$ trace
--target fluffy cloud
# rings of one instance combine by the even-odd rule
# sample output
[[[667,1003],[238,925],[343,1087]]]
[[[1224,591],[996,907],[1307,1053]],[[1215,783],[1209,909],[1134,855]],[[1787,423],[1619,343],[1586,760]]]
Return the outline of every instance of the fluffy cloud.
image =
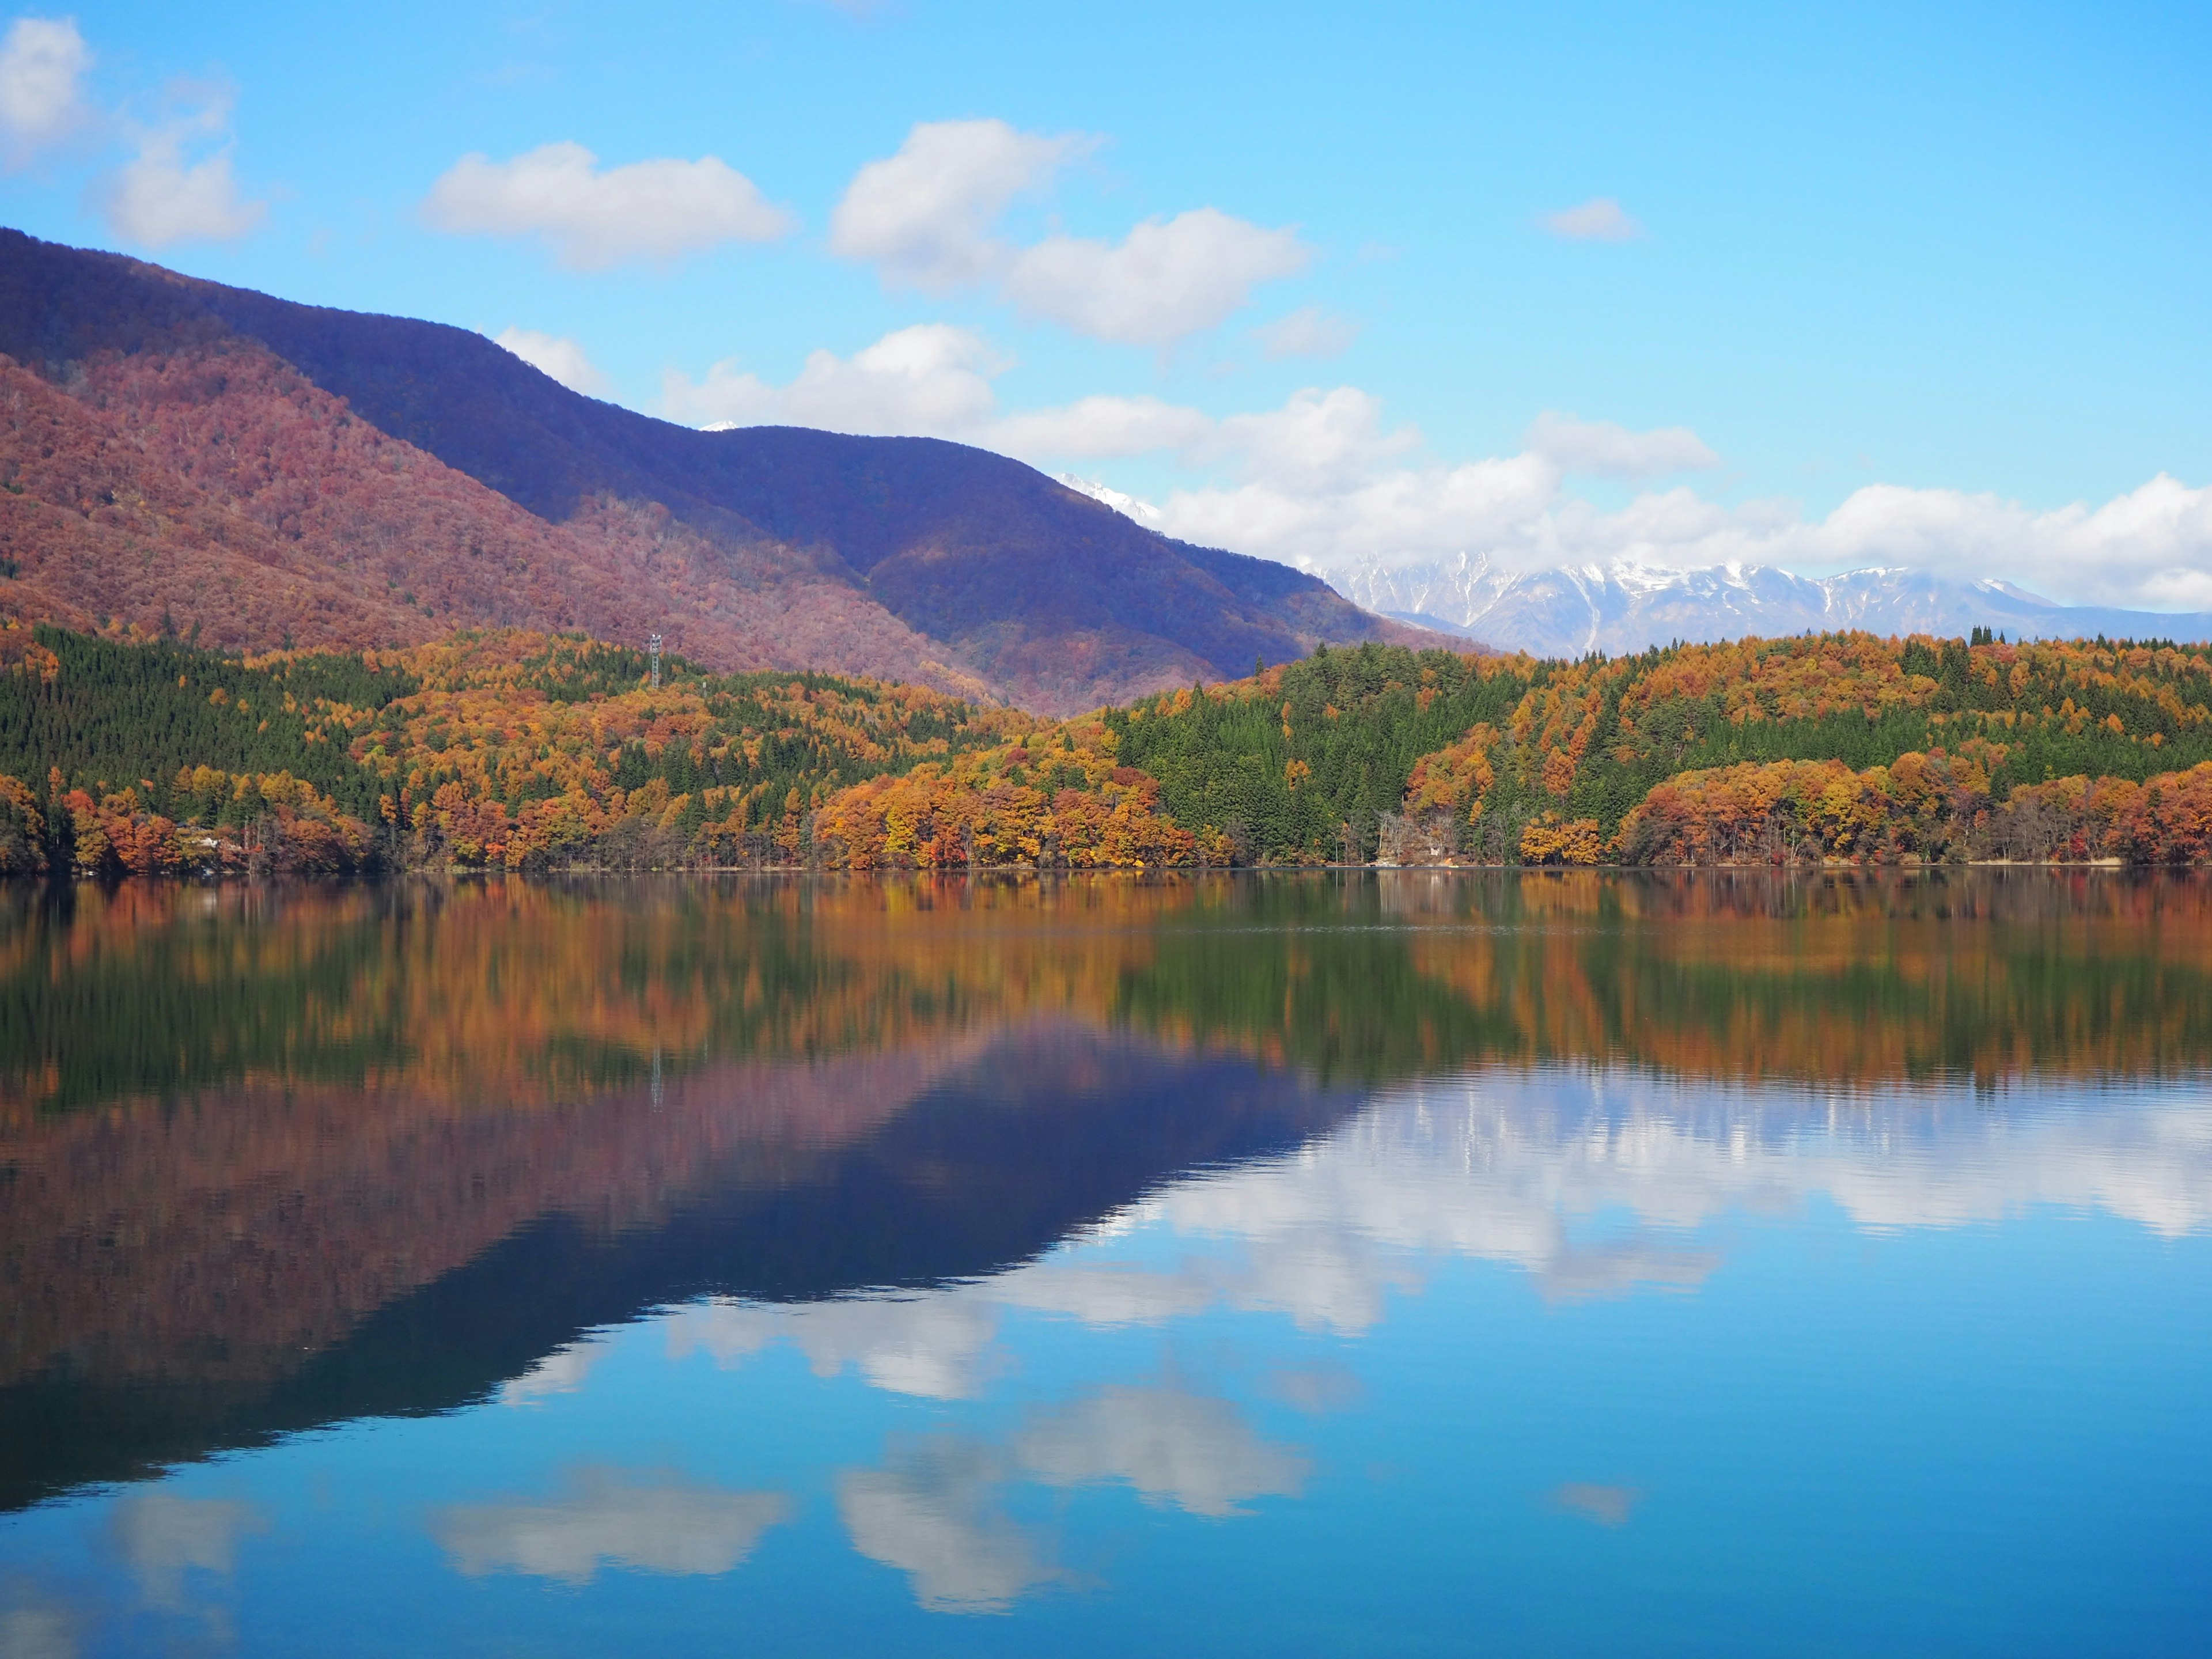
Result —
[[[713,1576],[728,1572],[751,1553],[763,1533],[788,1514],[789,1501],[780,1494],[733,1492],[663,1478],[641,1481],[605,1471],[584,1470],[575,1477],[567,1495],[550,1502],[451,1506],[433,1516],[432,1531],[461,1572],[474,1577],[501,1570],[580,1584],[590,1582],[603,1564],[669,1574]]]
[[[1967,581],[2000,575],[2067,601],[2172,610],[2212,610],[2212,492],[2163,475],[2098,507],[2079,503],[2041,513],[1990,495],[1875,484],[1857,490],[1822,520],[1808,521],[1790,503],[1763,500],[1723,506],[1682,487],[1642,494],[1615,511],[1601,511],[1565,489],[1571,471],[1632,477],[1717,464],[1710,449],[1686,428],[1642,432],[1548,416],[1537,422],[1520,454],[1455,464],[1421,464],[1413,428],[1386,429],[1377,400],[1354,388],[1300,392],[1283,409],[1221,420],[1200,442],[1180,441],[1182,453],[1224,465],[1242,479],[1179,489],[1157,505],[1158,527],[1176,537],[1331,573],[1434,566],[1468,553],[1505,570],[1607,563],[1617,560],[1680,569],[1743,562],[1804,571],[1900,565]]]
[[[1080,1267],[1048,1261],[1004,1274],[989,1287],[996,1298],[1012,1306],[1069,1317],[1093,1328],[1161,1324],[1203,1311],[1215,1299],[1216,1287],[1206,1276],[1187,1273],[1171,1274],[1126,1267]]]
[[[1340,355],[1352,342],[1358,331],[1353,325],[1322,312],[1318,307],[1307,306],[1254,331],[1271,361],[1293,357],[1325,358]]]
[[[1688,428],[1674,427],[1638,433],[1611,422],[1583,422],[1548,412],[1540,415],[1523,440],[1526,448],[1552,459],[1563,471],[1636,479],[1680,471],[1709,469],[1719,465],[1718,457]]]
[[[1004,361],[978,334],[951,325],[928,323],[895,331],[845,360],[823,349],[810,354],[799,374],[787,386],[775,386],[729,362],[715,364],[703,381],[695,384],[673,369],[664,375],[663,408],[672,418],[701,425],[792,423],[877,435],[969,436],[988,422],[997,409],[990,379],[1004,368]]]
[[[109,224],[120,237],[153,248],[187,240],[233,240],[257,228],[266,216],[267,203],[243,198],[234,174],[227,142],[230,101],[224,94],[207,96],[200,108],[140,133],[137,155],[106,181],[100,202]],[[193,160],[194,149],[210,140],[219,146]]]
[[[1713,451],[1686,427],[1640,430],[1547,412],[1532,425],[1518,453],[1449,464],[1424,459],[1418,428],[1388,423],[1381,400],[1355,386],[1302,388],[1279,407],[1218,418],[1152,396],[1098,395],[1048,409],[1003,411],[992,383],[1008,362],[972,330],[932,323],[896,331],[848,358],[817,350],[791,383],[778,386],[726,362],[696,384],[672,369],[665,377],[664,411],[694,424],[792,422],[859,433],[942,436],[1039,463],[1150,455],[1169,458],[1206,478],[1147,503],[1087,479],[1077,486],[1167,534],[1334,574],[1438,566],[1468,555],[1502,571],[1630,562],[1680,569],[1747,562],[1803,571],[1902,565],[1966,580],[2000,574],[2064,600],[2169,610],[2212,610],[2212,492],[2162,475],[2110,503],[2037,512],[1990,495],[1878,485],[1863,488],[1817,522],[1785,501],[1714,502],[1684,487],[1645,491],[1613,511],[1601,511],[1566,488],[1572,474],[1640,479],[1718,465]]]
[[[1297,1451],[1261,1440],[1231,1402],[1171,1388],[1115,1386],[1036,1421],[1018,1437],[1014,1450],[1026,1472],[1045,1484],[1066,1486],[1104,1481],[1125,1481],[1151,1504],[1169,1504],[1213,1519],[1239,1514],[1245,1502],[1261,1496],[1296,1497],[1302,1490],[1311,1465]]]
[[[74,20],[23,17],[14,21],[0,40],[0,165],[21,166],[40,150],[70,136],[89,118],[82,99],[80,83],[94,58]]]
[[[1059,408],[1019,412],[994,420],[975,435],[992,447],[1012,455],[1092,458],[1136,455],[1158,451],[1182,452],[1206,441],[1213,424],[1199,411],[1151,397],[1093,396]]]
[[[227,1577],[233,1572],[238,1541],[242,1535],[268,1530],[267,1518],[251,1504],[233,1500],[186,1498],[156,1490],[129,1498],[117,1506],[112,1524],[118,1551],[137,1580],[143,1595],[150,1605],[172,1611],[183,1607],[186,1571],[196,1570]]]
[[[886,281],[939,292],[1000,277],[1012,260],[1012,249],[994,236],[998,219],[1018,197],[1045,187],[1062,164],[1091,145],[1088,138],[1023,134],[1000,119],[918,123],[896,155],[860,168],[832,216],[830,247],[840,256],[875,263]]]
[[[598,1344],[577,1343],[553,1351],[537,1362],[528,1371],[503,1383],[498,1395],[501,1403],[510,1407],[534,1405],[550,1395],[576,1392],[605,1351]]]
[[[711,155],[694,161],[663,157],[599,171],[596,155],[578,143],[556,142],[500,163],[478,152],[465,156],[435,181],[424,204],[424,216],[434,228],[457,234],[544,237],[564,265],[598,270],[636,258],[664,262],[727,241],[769,241],[785,234],[793,226],[789,214],[766,201],[750,179]]]
[[[1419,447],[1419,434],[1411,428],[1384,431],[1380,400],[1348,386],[1327,391],[1310,388],[1296,392],[1280,410],[1233,416],[1219,422],[1210,447],[1215,454],[1232,458],[1245,475],[1297,494],[1323,494],[1352,489],[1383,463]]]
[[[1642,236],[1644,228],[1612,198],[1596,198],[1578,205],[1544,216],[1541,221],[1544,228],[1558,238],[1574,240],[1625,241]]]
[[[1054,236],[1020,253],[1008,274],[1004,292],[1018,307],[1096,337],[1122,343],[1161,347],[1217,325],[1244,303],[1254,286],[1298,272],[1308,262],[1310,252],[1291,229],[1269,230],[1206,207],[1139,225],[1118,245],[1063,236]]]
[[[495,343],[571,389],[592,397],[603,397],[609,388],[605,378],[590,361],[582,346],[574,339],[510,326],[494,337]]]
[[[1066,1577],[1027,1531],[1004,1513],[996,1496],[1006,1473],[1003,1456],[980,1441],[940,1435],[903,1446],[879,1469],[848,1472],[838,1482],[838,1509],[855,1549],[861,1554],[908,1573],[917,1602],[933,1612],[1000,1613],[1028,1590]]]
[[[1009,364],[988,342],[970,330],[944,324],[925,324],[895,331],[848,358],[817,349],[789,383],[775,386],[730,361],[716,364],[696,383],[672,368],[664,374],[662,409],[670,418],[703,426],[792,423],[866,434],[936,436],[974,443],[1024,459],[1109,457],[1192,449],[1210,441],[1214,424],[1200,412],[1148,396],[1095,396],[1063,406],[1001,415],[993,381]]]
[[[1058,234],[1022,249],[1000,236],[998,222],[1017,198],[1045,189],[1062,166],[1097,142],[1085,137],[1024,134],[1000,120],[919,123],[896,155],[863,166],[833,213],[830,246],[840,256],[872,262],[887,283],[939,292],[987,284],[1027,313],[1103,340],[1160,348],[1218,324],[1244,303],[1254,286],[1303,270],[1310,253],[1291,229],[1267,229],[1209,207],[1139,224],[1118,244]]]
[[[672,1358],[703,1348],[726,1370],[777,1341],[790,1341],[805,1356],[815,1376],[827,1378],[851,1368],[885,1391],[931,1399],[963,1399],[976,1396],[996,1367],[993,1347],[998,1316],[987,1297],[952,1294],[857,1299],[782,1309],[717,1299],[694,1304],[672,1318],[667,1336]]]

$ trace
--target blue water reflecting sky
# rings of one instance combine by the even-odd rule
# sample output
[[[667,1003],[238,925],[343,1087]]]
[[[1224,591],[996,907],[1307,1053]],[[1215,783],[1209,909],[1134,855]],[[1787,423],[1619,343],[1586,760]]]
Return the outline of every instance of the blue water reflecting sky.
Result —
[[[1179,1174],[1018,1266],[932,1288],[773,1302],[708,1295],[561,1346],[463,1410],[360,1419],[181,1466],[159,1480],[77,1491],[0,1519],[0,1653],[952,1653],[2174,1654],[2201,1653],[2212,1609],[2212,1097],[2197,1085],[1753,1088],[1596,1065],[1480,1069],[1374,1090],[1337,1126],[1286,1151]]]

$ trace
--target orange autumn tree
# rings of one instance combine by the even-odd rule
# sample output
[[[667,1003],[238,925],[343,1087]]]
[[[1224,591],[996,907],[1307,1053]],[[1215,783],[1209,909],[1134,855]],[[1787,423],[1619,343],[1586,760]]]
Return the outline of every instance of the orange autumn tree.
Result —
[[[1081,720],[1001,747],[854,786],[831,797],[814,816],[813,842],[817,855],[830,866],[861,871],[882,868],[945,869],[1014,866],[1079,868],[1142,868],[1194,862],[1202,854],[1227,863],[1228,850],[1217,834],[1208,841],[1174,823],[1158,810],[1158,783],[1146,773],[1116,763],[1114,734],[1097,720]]]

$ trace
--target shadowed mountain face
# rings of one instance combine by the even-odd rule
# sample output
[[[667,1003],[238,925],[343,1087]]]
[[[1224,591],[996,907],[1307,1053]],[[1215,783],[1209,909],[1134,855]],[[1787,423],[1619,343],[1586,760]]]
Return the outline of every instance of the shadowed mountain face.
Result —
[[[699,433],[576,394],[478,335],[435,324],[304,307],[0,231],[0,552],[17,565],[0,605],[81,626],[117,620],[204,629],[216,642],[248,646],[407,642],[473,623],[569,627],[622,640],[659,630],[673,648],[717,669],[811,667],[921,680],[1062,714],[1302,655],[1317,642],[1439,639],[1359,611],[1319,580],[1279,565],[1170,540],[1012,459],[937,440],[860,438],[789,428]]]

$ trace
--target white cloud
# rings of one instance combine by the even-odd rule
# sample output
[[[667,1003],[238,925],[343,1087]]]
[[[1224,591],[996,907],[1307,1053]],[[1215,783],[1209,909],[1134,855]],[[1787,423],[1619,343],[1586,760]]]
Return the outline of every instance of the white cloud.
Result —
[[[510,1406],[534,1405],[549,1395],[576,1392],[605,1351],[599,1345],[580,1342],[556,1350],[542,1358],[526,1372],[503,1383],[499,1393],[500,1403]]]
[[[839,256],[874,262],[885,281],[939,292],[1002,276],[1013,257],[1012,250],[994,235],[998,219],[1015,198],[1048,185],[1057,169],[1094,142],[1078,136],[1048,137],[1019,132],[1000,119],[980,119],[916,124],[896,155],[861,167],[833,214],[829,246]]]
[[[605,376],[590,361],[581,344],[574,339],[510,326],[494,337],[495,343],[574,391],[592,397],[603,397],[610,388]]]
[[[996,1313],[988,1299],[969,1293],[842,1299],[788,1308],[718,1300],[696,1303],[671,1318],[668,1340],[672,1358],[704,1348],[726,1370],[775,1342],[787,1340],[805,1355],[815,1376],[827,1379],[852,1368],[878,1389],[913,1396],[947,1401],[976,1396],[995,1369]]]
[[[175,1611],[184,1605],[185,1573],[194,1569],[228,1578],[234,1570],[238,1540],[244,1534],[266,1532],[268,1521],[254,1505],[236,1500],[186,1498],[159,1490],[127,1498],[116,1507],[112,1523],[116,1540],[147,1601],[156,1607]]]
[[[1328,314],[1315,306],[1307,306],[1254,331],[1271,361],[1293,357],[1323,358],[1339,356],[1351,345],[1358,332],[1356,326],[1344,319]]]
[[[714,365],[703,381],[695,384],[672,368],[664,375],[663,407],[671,418],[701,424],[795,423],[832,430],[887,435],[957,436],[973,434],[992,417],[997,405],[990,379],[1004,368],[1005,362],[978,334],[948,324],[925,324],[895,331],[846,360],[823,349],[811,353],[799,375],[787,386],[777,387],[727,362]]]
[[[480,152],[465,155],[435,181],[423,205],[424,216],[434,228],[457,234],[544,237],[563,264],[580,269],[602,269],[635,258],[665,262],[727,241],[769,241],[786,234],[793,222],[787,211],[769,203],[748,178],[711,155],[693,161],[662,157],[599,171],[594,154],[575,143],[555,143],[498,163]]]
[[[702,426],[788,423],[867,434],[936,436],[974,443],[1024,459],[1094,458],[1191,448],[1209,440],[1213,423],[1199,411],[1152,397],[1096,396],[1064,406],[1001,415],[993,382],[1010,364],[988,341],[970,330],[945,324],[925,324],[895,331],[848,358],[817,349],[792,381],[779,386],[729,361],[716,364],[696,383],[673,368],[664,374],[662,410],[670,418]]]
[[[1231,416],[1219,422],[1212,446],[1217,453],[1234,458],[1244,475],[1295,494],[1315,495],[1345,489],[1370,474],[1381,463],[1419,447],[1421,438],[1413,428],[1383,431],[1380,400],[1355,387],[1309,388],[1298,391],[1279,410]]]
[[[994,421],[980,436],[991,447],[1019,457],[1113,457],[1186,449],[1206,440],[1213,424],[1200,411],[1151,397],[1095,396],[1058,408],[1018,412]]]
[[[1717,465],[1717,457],[1686,428],[1642,431],[1548,416],[1537,420],[1520,454],[1455,464],[1419,463],[1418,432],[1385,427],[1379,401],[1354,387],[1301,391],[1281,409],[1222,419],[1203,440],[1178,439],[1180,453],[1224,465],[1242,479],[1177,489],[1158,505],[1159,528],[1171,536],[1321,570],[1401,569],[1449,562],[1464,553],[1504,570],[1600,564],[1620,559],[1675,569],[1747,562],[1805,571],[1901,565],[1966,581],[2000,576],[2065,601],[2167,610],[2212,610],[2212,492],[2163,475],[2100,507],[2077,504],[2041,512],[1989,495],[1874,484],[1857,490],[1822,520],[1809,521],[1788,501],[1714,502],[1684,487],[1641,494],[1616,511],[1602,511],[1565,489],[1572,471],[1632,477]]]
[[[1644,233],[1642,225],[1624,210],[1616,198],[1598,197],[1583,204],[1544,216],[1540,223],[1553,235],[1570,240],[1623,241],[1639,238]]]
[[[1048,1261],[1003,1274],[989,1285],[996,1298],[1012,1307],[1067,1316],[1094,1328],[1159,1324],[1200,1312],[1215,1299],[1216,1287],[1204,1277],[1121,1267],[1079,1267]]]
[[[1103,340],[1161,348],[1218,323],[1245,302],[1255,285],[1303,270],[1310,253],[1291,229],[1267,229],[1208,207],[1139,224],[1118,245],[1060,234],[1020,249],[1000,234],[1000,219],[1017,198],[1045,189],[1065,163],[1096,145],[1089,137],[1025,134],[999,119],[917,124],[896,155],[861,167],[832,216],[830,247],[840,256],[873,262],[885,282],[936,292],[989,285],[1023,310]]]
[[[79,1650],[76,1635],[76,1621],[65,1607],[50,1601],[0,1608],[0,1654],[9,1659],[76,1659]]]
[[[917,1602],[931,1611],[973,1613],[1001,1612],[1025,1592],[1066,1577],[1028,1533],[999,1508],[995,1493],[1006,1474],[1003,1457],[980,1442],[941,1435],[902,1448],[882,1469],[848,1472],[838,1482],[838,1508],[855,1548],[860,1554],[908,1573]]]
[[[1008,361],[972,330],[932,323],[896,331],[847,359],[817,350],[792,382],[780,386],[725,362],[696,384],[672,368],[664,377],[664,412],[692,424],[788,422],[859,433],[937,436],[979,445],[1037,464],[1157,454],[1212,477],[1147,503],[1087,477],[1077,486],[1171,536],[1330,573],[1409,569],[1473,557],[1499,571],[1606,563],[1619,559],[1676,569],[1748,562],[1802,571],[1904,565],[1967,580],[2000,575],[2064,600],[2160,609],[2212,609],[2212,493],[2163,476],[2096,509],[2081,504],[2041,513],[1988,495],[1881,485],[1864,487],[1818,522],[1784,501],[1717,503],[1685,487],[1649,491],[1605,512],[1566,489],[1574,473],[1637,479],[1718,465],[1718,457],[1686,427],[1640,430],[1548,412],[1537,417],[1517,454],[1453,463],[1424,460],[1419,429],[1388,422],[1381,399],[1355,386],[1302,388],[1277,408],[1215,417],[1152,396],[1097,395],[1056,407],[1002,411],[993,383]]]
[[[39,150],[64,139],[84,125],[90,114],[82,100],[80,84],[94,58],[73,19],[16,18],[0,41],[0,163],[12,167],[24,164]]]
[[[104,182],[102,206],[110,226],[123,238],[155,248],[185,240],[233,240],[257,229],[267,215],[267,202],[243,198],[233,172],[228,143],[193,159],[197,141],[224,138],[228,131],[230,101],[226,94],[208,95],[199,109],[139,134],[137,155]]]
[[[1563,471],[1635,479],[1680,471],[1717,467],[1720,459],[1690,429],[1680,426],[1638,433],[1613,422],[1585,422],[1547,411],[1540,415],[1522,441],[1527,448],[1553,461]]]
[[[473,1577],[502,1570],[581,1585],[593,1578],[603,1564],[667,1574],[714,1576],[730,1571],[752,1553],[763,1534],[789,1513],[789,1501],[781,1494],[729,1491],[663,1477],[643,1482],[605,1470],[580,1471],[567,1495],[549,1502],[451,1506],[434,1514],[431,1530],[461,1572]]]
[[[1216,1519],[1238,1514],[1243,1503],[1259,1496],[1298,1496],[1311,1466],[1300,1453],[1260,1439],[1235,1406],[1221,1399],[1190,1394],[1176,1388],[1113,1386],[1033,1424],[1018,1437],[1014,1449],[1027,1474],[1048,1484],[1064,1486],[1111,1480],[1127,1481],[1148,1504],[1171,1504],[1192,1513]]]
[[[1162,347],[1218,324],[1247,301],[1251,289],[1261,283],[1295,274],[1307,264],[1310,253],[1291,229],[1267,229],[1209,207],[1139,224],[1119,246],[1064,236],[1054,236],[1019,253],[1007,276],[1004,292],[1018,307],[1096,337],[1122,343]]]

